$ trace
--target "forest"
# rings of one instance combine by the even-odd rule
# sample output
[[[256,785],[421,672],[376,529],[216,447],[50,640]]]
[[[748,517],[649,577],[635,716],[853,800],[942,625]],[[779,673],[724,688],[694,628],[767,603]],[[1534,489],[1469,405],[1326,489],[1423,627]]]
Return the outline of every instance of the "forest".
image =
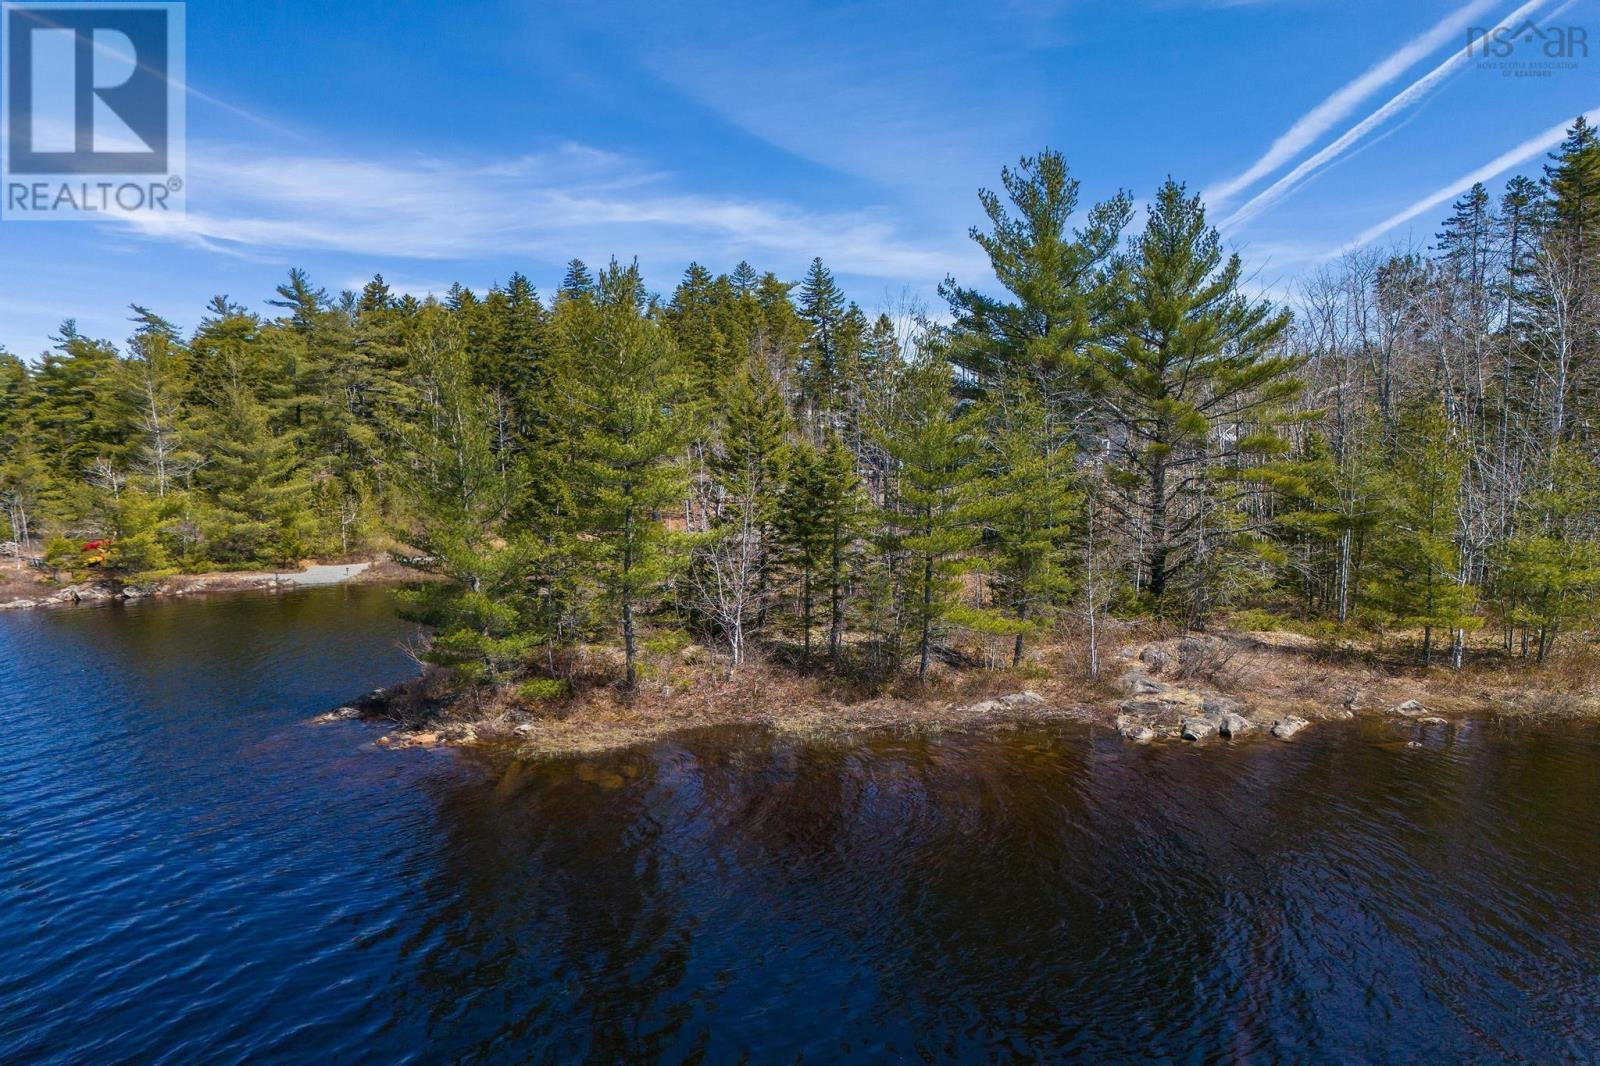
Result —
[[[435,577],[401,593],[402,609],[433,628],[427,658],[470,684],[559,688],[567,651],[584,644],[616,648],[618,685],[639,685],[641,648],[681,639],[716,647],[730,670],[763,654],[867,678],[923,676],[958,643],[992,666],[1018,665],[1065,626],[1088,635],[1083,670],[1099,675],[1096,629],[1112,617],[1404,635],[1417,661],[1460,667],[1470,643],[1538,662],[1591,625],[1600,565],[1600,138],[1580,119],[1538,175],[1513,177],[1495,199],[1480,184],[1459,199],[1427,248],[1351,251],[1302,281],[1287,300],[1264,298],[1184,184],[1168,179],[1137,214],[1131,193],[1086,205],[1061,153],[1046,150],[1002,171],[1000,190],[979,193],[987,224],[973,230],[995,277],[944,280],[941,307],[861,308],[817,259],[798,282],[740,263],[724,274],[691,263],[669,295],[652,292],[635,264],[573,262],[547,298],[519,274],[483,293],[456,286],[442,301],[397,295],[377,276],[359,292],[328,293],[294,270],[260,313],[218,295],[189,335],[148,307],[134,306],[125,343],[85,336],[70,319],[36,360],[0,352],[0,537],[57,572],[84,578],[83,543],[105,541],[100,576],[133,584],[181,572],[258,568],[388,553]]]

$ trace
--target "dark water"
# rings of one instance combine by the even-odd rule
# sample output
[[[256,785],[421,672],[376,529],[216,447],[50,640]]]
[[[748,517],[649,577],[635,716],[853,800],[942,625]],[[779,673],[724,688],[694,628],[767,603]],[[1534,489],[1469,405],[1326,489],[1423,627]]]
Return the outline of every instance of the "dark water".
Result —
[[[1482,724],[1428,733],[1421,751],[1381,728],[1321,726],[1289,744],[1135,748],[1083,731],[812,745],[749,732],[697,734],[608,759],[492,766],[444,754],[374,750],[368,726],[305,724],[313,712],[408,671],[383,591],[331,589],[274,597],[0,616],[0,1062],[761,1060],[1563,1061],[1600,1058],[1600,736],[1591,726],[1508,733]]]

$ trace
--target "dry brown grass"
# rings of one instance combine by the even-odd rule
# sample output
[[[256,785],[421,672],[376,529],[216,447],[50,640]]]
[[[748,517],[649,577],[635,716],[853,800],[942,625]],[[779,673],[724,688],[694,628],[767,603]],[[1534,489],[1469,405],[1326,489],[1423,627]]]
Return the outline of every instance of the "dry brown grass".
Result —
[[[394,698],[372,715],[398,727],[394,743],[481,742],[511,746],[522,755],[586,753],[640,744],[678,730],[733,725],[756,725],[813,736],[877,729],[924,731],[978,728],[1026,720],[1111,722],[1125,693],[1119,679],[1128,670],[1147,672],[1178,686],[1230,697],[1265,715],[1294,714],[1312,719],[1383,712],[1411,698],[1436,714],[1595,715],[1598,703],[1590,696],[1600,675],[1600,653],[1580,643],[1536,670],[1479,643],[1460,673],[1443,666],[1420,667],[1405,642],[1390,640],[1380,646],[1350,638],[1335,642],[1287,633],[1221,632],[1186,635],[1152,622],[1113,622],[1102,631],[1102,676],[1097,682],[1086,677],[1087,645],[1083,632],[1068,628],[1047,644],[1031,647],[1021,667],[988,669],[966,664],[997,659],[979,643],[951,648],[920,681],[908,671],[883,684],[857,671],[830,671],[823,655],[802,666],[797,646],[772,645],[734,672],[717,652],[694,644],[642,654],[641,685],[631,694],[621,689],[622,661],[617,649],[601,646],[574,647],[546,665],[569,683],[562,696],[534,701],[518,695],[516,686],[458,695],[447,672],[433,671],[396,691]],[[984,701],[1027,690],[1044,697],[1041,705],[998,711]]]

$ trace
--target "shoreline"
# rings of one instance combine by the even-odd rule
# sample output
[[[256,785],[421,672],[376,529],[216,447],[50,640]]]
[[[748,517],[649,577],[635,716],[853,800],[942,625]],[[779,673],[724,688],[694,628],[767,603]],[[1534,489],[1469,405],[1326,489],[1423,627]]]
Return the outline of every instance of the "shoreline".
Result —
[[[1465,677],[1326,661],[1286,633],[1233,633],[1217,636],[1187,636],[1129,644],[1107,659],[1114,678],[1101,683],[1063,674],[1023,681],[1010,671],[977,672],[945,678],[923,691],[854,698],[827,690],[826,680],[757,667],[729,679],[723,670],[701,665],[685,671],[685,687],[625,700],[614,688],[597,687],[552,705],[523,705],[505,690],[469,697],[449,692],[442,679],[426,675],[371,692],[312,718],[314,724],[357,720],[384,730],[373,743],[382,748],[463,748],[507,753],[522,758],[595,755],[640,746],[680,732],[720,726],[756,726],[799,737],[841,737],[877,731],[930,735],[1049,724],[1085,725],[1112,730],[1130,744],[1187,743],[1203,748],[1242,742],[1292,743],[1297,734],[1329,722],[1382,719],[1394,723],[1398,739],[1420,747],[1422,733],[1477,716],[1519,721],[1600,719],[1600,701],[1585,688],[1563,690],[1537,675],[1507,669],[1487,678],[1482,670]]]
[[[221,571],[197,574],[179,574],[143,583],[125,583],[115,579],[87,580],[62,586],[41,580],[11,580],[0,586],[0,611],[82,606],[154,599],[236,593],[278,593],[297,589],[349,585],[388,584],[420,578],[389,559],[375,558],[336,563],[311,563],[301,570],[253,571]]]

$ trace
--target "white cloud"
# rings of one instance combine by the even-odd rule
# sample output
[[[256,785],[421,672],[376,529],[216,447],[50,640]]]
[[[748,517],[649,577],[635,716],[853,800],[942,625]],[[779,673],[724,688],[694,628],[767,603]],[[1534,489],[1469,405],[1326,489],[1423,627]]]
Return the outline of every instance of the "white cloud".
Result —
[[[1415,106],[1441,81],[1472,59],[1473,45],[1469,43],[1368,115],[1363,120],[1244,204],[1220,223],[1224,230],[1235,229],[1271,206],[1344,154],[1380,126],[1396,115]],[[1528,0],[1493,27],[1513,27],[1525,20],[1549,0]]]
[[[1431,211],[1459,196],[1477,183],[1490,181],[1506,171],[1551,150],[1561,142],[1572,123],[1568,119],[1527,140],[1478,168],[1375,225],[1363,231],[1346,246],[1331,254],[1329,258],[1360,247],[1427,212]],[[1583,116],[1590,124],[1600,122],[1600,106]]]
[[[999,164],[1037,146],[1054,102],[1043,57],[1052,57],[1071,33],[1070,6],[1059,0],[1009,0],[929,19],[927,6],[908,0],[839,5],[742,5],[692,0],[685,4],[657,4],[643,8],[590,5],[583,10],[586,31],[620,44],[643,69],[731,126],[784,152],[837,173],[873,182],[927,208],[947,207],[953,198],[970,207],[974,187],[992,177]]]
[[[1474,0],[1412,39],[1330,95],[1296,121],[1269,146],[1268,150],[1241,173],[1204,189],[1202,195],[1208,204],[1217,206],[1297,156],[1374,93],[1446,43],[1458,39],[1481,13],[1494,5],[1497,0]]]
[[[966,267],[973,256],[961,233],[941,245],[907,238],[897,218],[878,208],[826,213],[773,201],[672,192],[666,175],[641,168],[621,157],[578,145],[511,159],[463,162],[427,157],[383,161],[345,156],[271,153],[256,148],[190,144],[189,209],[186,218],[129,220],[140,234],[246,255],[266,250],[343,252],[399,260],[462,260],[520,254],[556,263],[574,255],[599,258],[612,254],[681,262],[697,257],[801,263],[818,254],[840,273],[899,279],[938,279],[949,269]]]

